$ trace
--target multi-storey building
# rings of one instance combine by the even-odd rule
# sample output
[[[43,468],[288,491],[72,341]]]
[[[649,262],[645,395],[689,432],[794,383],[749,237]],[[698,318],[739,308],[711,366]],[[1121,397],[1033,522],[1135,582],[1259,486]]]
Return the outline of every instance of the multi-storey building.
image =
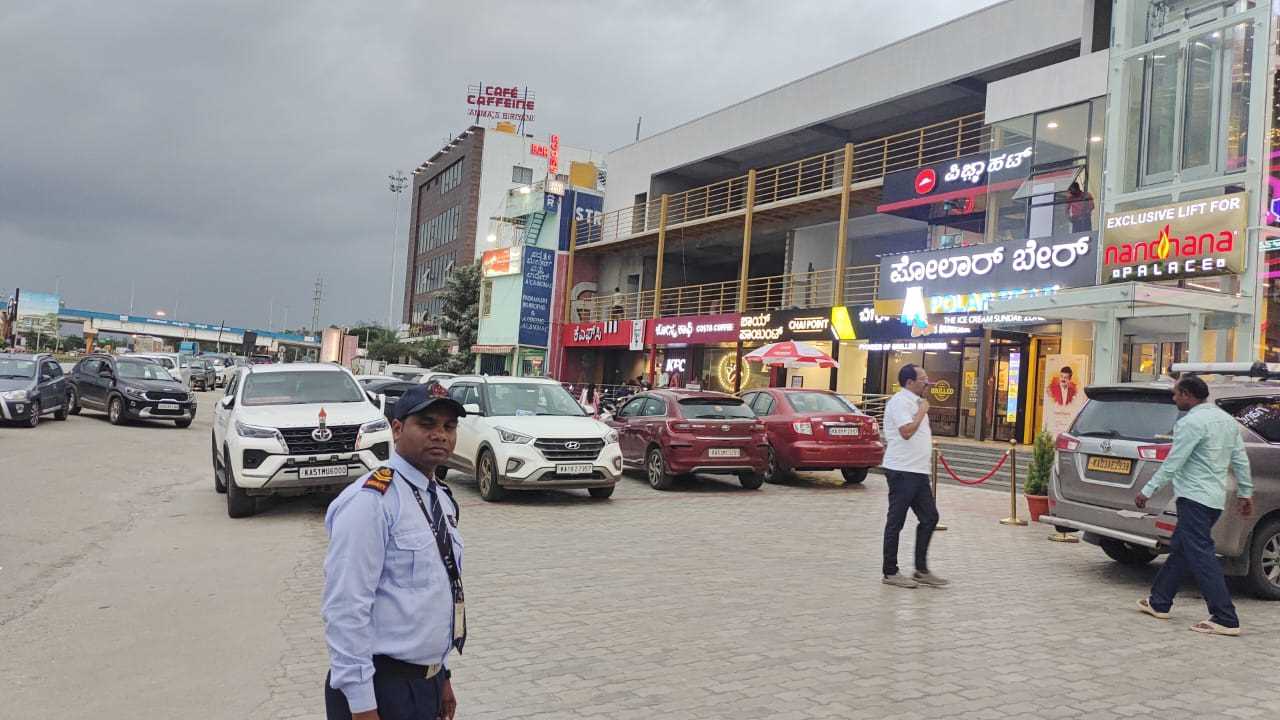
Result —
[[[1070,288],[1096,286],[1105,145],[1125,139],[1106,129],[1112,14],[1111,0],[1007,0],[609,153],[609,184],[600,223],[580,224],[569,249],[574,284],[567,288],[555,367],[561,380],[617,383],[645,372],[658,380],[730,391],[772,383],[830,388],[855,396],[894,392],[897,369],[907,362],[922,364],[939,383],[931,392],[935,434],[1023,440],[1044,423],[1042,387],[1065,364],[1087,377],[1097,356],[1092,322],[1029,308],[997,311],[999,304],[1064,295]],[[742,355],[769,341],[808,340],[840,360],[839,370],[798,369],[771,372],[743,362]]]
[[[472,125],[417,167],[413,174],[402,321],[420,329],[436,327],[443,307],[447,278],[453,267],[472,263],[487,249],[510,243],[514,224],[504,221],[509,193],[549,180],[565,182],[574,163],[590,163],[603,168],[602,155],[587,150],[560,145],[557,136],[542,138]],[[554,173],[549,170],[553,160],[558,167]]]

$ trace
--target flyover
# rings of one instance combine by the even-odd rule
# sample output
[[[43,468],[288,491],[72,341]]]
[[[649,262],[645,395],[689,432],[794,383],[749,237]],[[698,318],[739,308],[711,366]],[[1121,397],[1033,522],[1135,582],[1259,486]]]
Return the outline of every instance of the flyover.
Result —
[[[241,346],[246,332],[256,333],[255,346],[267,352],[274,352],[284,347],[320,349],[320,334],[307,335],[240,328],[216,324],[201,323],[63,307],[58,311],[59,324],[82,324],[85,335],[95,335],[99,332],[150,336],[183,341],[192,341],[200,343],[222,343]]]

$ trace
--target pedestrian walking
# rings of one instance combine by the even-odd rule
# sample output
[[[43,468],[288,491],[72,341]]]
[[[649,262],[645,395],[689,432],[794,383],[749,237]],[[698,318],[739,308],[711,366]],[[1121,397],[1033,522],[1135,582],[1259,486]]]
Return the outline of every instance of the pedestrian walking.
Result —
[[[899,370],[898,381],[902,389],[887,402],[884,415],[884,435],[886,447],[882,464],[889,488],[889,500],[883,544],[883,583],[897,587],[912,588],[922,585],[941,587],[950,582],[931,573],[928,567],[927,557],[929,544],[939,519],[938,513],[930,485],[930,468],[932,440],[928,414],[929,404],[924,395],[931,383],[924,368],[908,363]],[[909,578],[899,574],[898,557],[899,536],[906,522],[908,508],[914,513],[917,519],[915,551],[915,572]]]
[[[1174,386],[1173,399],[1178,408],[1186,414],[1175,423],[1171,450],[1160,467],[1135,498],[1137,508],[1145,508],[1149,499],[1165,485],[1172,483],[1177,511],[1177,523],[1171,541],[1171,551],[1154,579],[1150,595],[1138,602],[1140,611],[1159,619],[1168,619],[1174,598],[1185,575],[1189,572],[1194,577],[1210,613],[1210,618],[1191,626],[1190,630],[1210,634],[1239,636],[1240,626],[1210,532],[1226,506],[1227,476],[1228,469],[1236,480],[1237,508],[1243,517],[1253,513],[1251,470],[1239,425],[1229,414],[1207,401],[1209,390],[1202,378],[1191,375],[1180,378]]]
[[[450,457],[456,445],[458,419],[467,413],[437,382],[411,387],[393,407],[391,423],[395,446],[387,462],[344,490],[330,505],[325,521],[329,536],[322,610],[331,663],[325,686],[327,720],[374,720],[378,718],[453,719],[457,705],[447,661],[452,650],[463,650],[467,630],[461,573],[463,548],[458,530],[458,508],[448,487],[435,478],[435,471]]]

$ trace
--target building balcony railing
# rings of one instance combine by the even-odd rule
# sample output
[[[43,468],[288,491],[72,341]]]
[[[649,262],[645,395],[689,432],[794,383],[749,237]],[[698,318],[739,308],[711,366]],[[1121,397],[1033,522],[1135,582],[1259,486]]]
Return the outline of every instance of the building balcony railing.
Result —
[[[985,150],[989,145],[989,128],[985,127],[982,113],[976,113],[853,145],[851,183],[856,184],[877,180],[890,173]],[[823,154],[757,170],[753,206],[757,210],[779,203],[814,198],[839,192],[843,173],[844,149],[837,149]],[[726,218],[745,211],[748,187],[748,175],[742,175],[668,196],[666,227],[672,227]],[[661,221],[661,198],[651,198],[647,202],[603,214],[598,225],[579,224],[576,235],[578,248],[657,232]]]
[[[748,279],[746,293],[746,312],[825,307],[836,305],[865,305],[874,301],[879,275],[879,265],[846,267],[844,302],[835,302],[835,270],[831,269]],[[669,317],[687,315],[709,315],[738,312],[739,281],[734,280],[693,285],[663,288],[657,317]],[[607,294],[574,302],[575,321],[600,321],[618,319],[645,319],[653,317],[655,290],[645,290],[639,292]]]

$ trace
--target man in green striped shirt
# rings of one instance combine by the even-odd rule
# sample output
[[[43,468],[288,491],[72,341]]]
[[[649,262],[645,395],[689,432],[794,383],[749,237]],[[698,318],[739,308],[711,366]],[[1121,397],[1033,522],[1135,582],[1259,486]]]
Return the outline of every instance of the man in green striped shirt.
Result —
[[[1211,533],[1226,504],[1228,468],[1236,480],[1239,512],[1246,517],[1253,512],[1251,471],[1239,425],[1231,416],[1207,400],[1210,391],[1204,381],[1197,376],[1185,376],[1176,383],[1173,393],[1174,402],[1185,414],[1175,425],[1171,450],[1160,468],[1147,483],[1135,500],[1137,507],[1145,508],[1149,498],[1172,481],[1176,502],[1178,522],[1172,537],[1170,553],[1154,580],[1150,596],[1139,601],[1139,610],[1160,619],[1167,619],[1180,582],[1187,572],[1193,573],[1212,617],[1190,627],[1197,632],[1234,636],[1239,634],[1239,621],[1227,587]]]

